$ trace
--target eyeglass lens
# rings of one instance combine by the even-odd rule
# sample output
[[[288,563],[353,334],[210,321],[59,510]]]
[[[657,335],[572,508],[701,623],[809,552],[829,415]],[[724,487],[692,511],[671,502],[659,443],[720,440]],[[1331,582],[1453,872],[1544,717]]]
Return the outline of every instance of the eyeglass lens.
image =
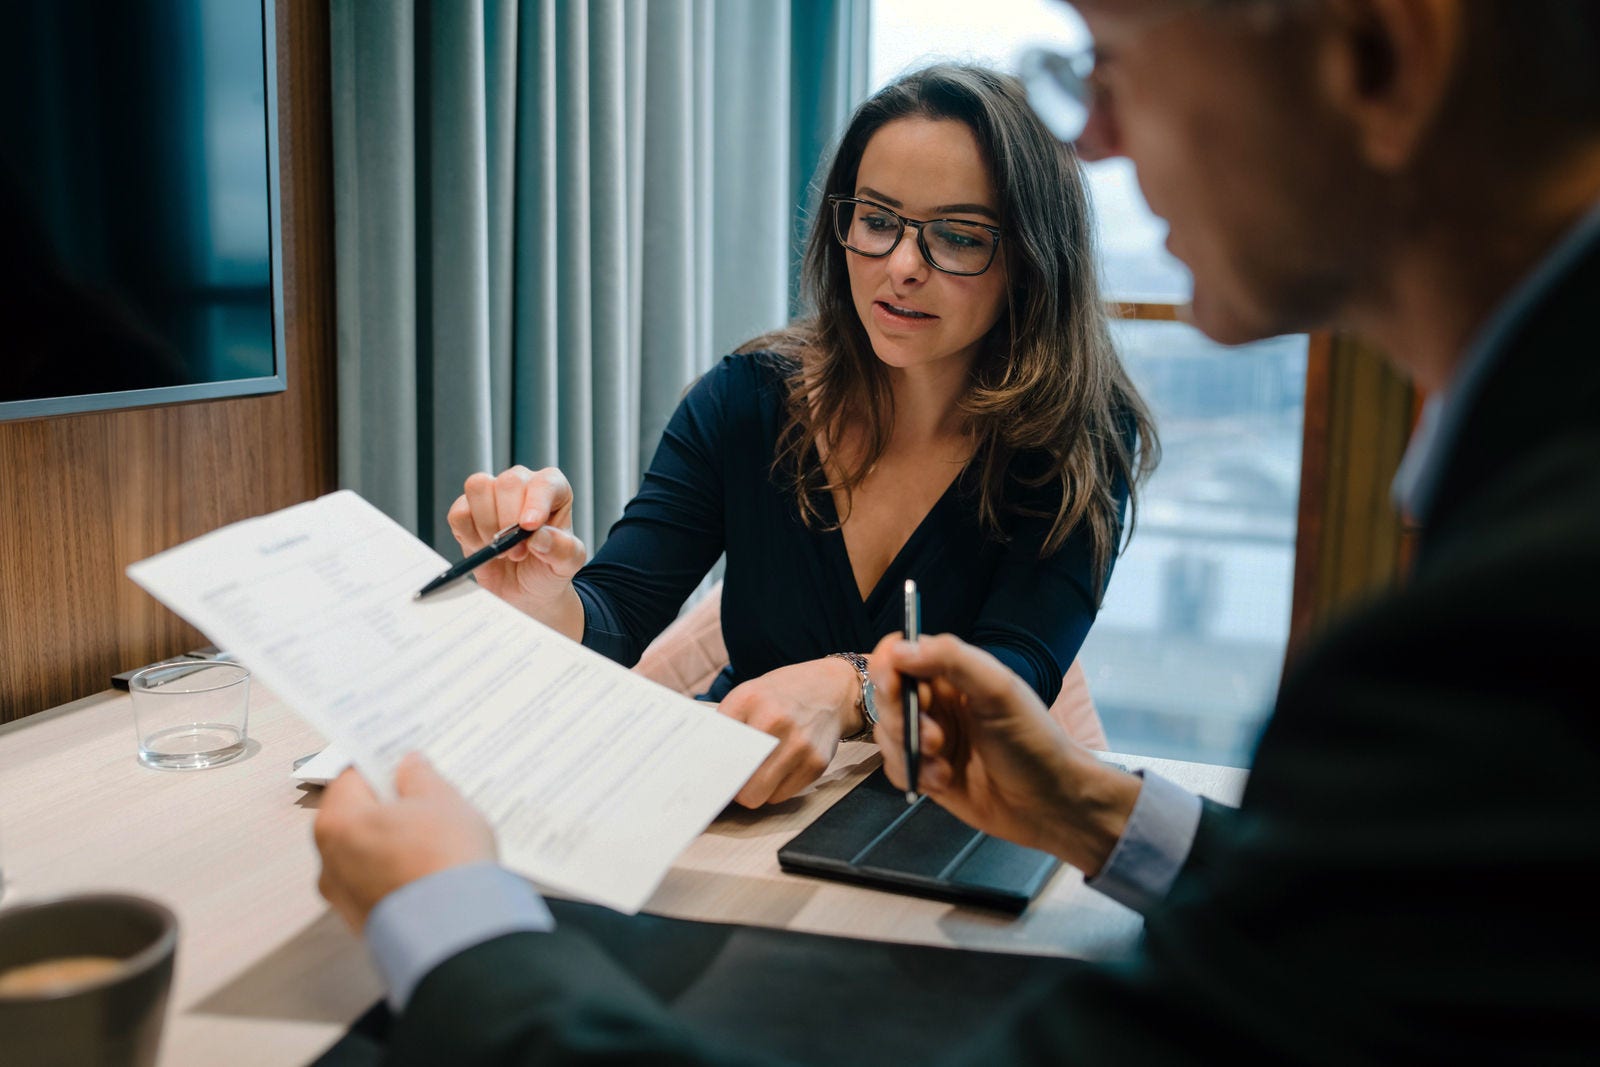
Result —
[[[946,272],[964,274],[982,273],[993,260],[996,244],[996,236],[982,225],[954,220],[934,220],[918,226],[922,251],[932,265]],[[836,232],[840,240],[847,248],[867,256],[882,256],[892,250],[901,236],[906,222],[896,213],[870,204],[842,200],[835,203]]]
[[[1019,63],[1019,73],[1024,85],[1030,105],[1053,134],[1063,141],[1072,142],[1082,135],[1089,117],[1092,92],[1086,80],[1093,63],[1091,54],[1069,55],[1045,49],[1033,49],[1023,55]]]

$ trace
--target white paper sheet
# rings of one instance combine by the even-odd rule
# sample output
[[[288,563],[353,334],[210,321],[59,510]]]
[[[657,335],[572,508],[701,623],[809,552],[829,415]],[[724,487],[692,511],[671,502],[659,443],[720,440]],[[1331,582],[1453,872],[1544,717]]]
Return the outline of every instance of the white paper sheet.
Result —
[[[291,779],[310,785],[325,786],[329,784],[351,765],[351,761],[347,754],[336,744],[331,743],[324,748],[303,758],[304,762],[297,760],[290,772]]]
[[[261,681],[349,754],[375,788],[387,790],[401,755],[418,748],[487,815],[498,831],[502,862],[547,888],[632,913],[641,907],[679,853],[728,802],[777,742],[624,669],[532,620],[467,580],[417,603],[412,594],[449,564],[354,493],[345,491],[215,531],[127,568],[130,577],[252,669]]]

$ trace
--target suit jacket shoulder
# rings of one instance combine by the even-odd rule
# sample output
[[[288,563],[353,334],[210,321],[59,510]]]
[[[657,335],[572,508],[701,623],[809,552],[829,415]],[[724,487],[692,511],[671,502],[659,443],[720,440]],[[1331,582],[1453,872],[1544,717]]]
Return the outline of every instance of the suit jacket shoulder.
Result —
[[[1593,1051],[1593,1034],[1582,1020],[1600,1015],[1600,984],[1591,979],[1600,936],[1590,899],[1600,855],[1600,745],[1592,662],[1600,637],[1600,373],[1588,296],[1600,282],[1600,257],[1590,256],[1529,318],[1495,367],[1449,464],[1415,572],[1404,587],[1380,597],[1326,634],[1286,678],[1238,815],[1208,821],[1165,909],[1152,917],[1140,984],[1122,988],[1130,1003],[1187,975],[1207,975],[1186,992],[1278,1056],[1363,1058],[1576,1060]]]

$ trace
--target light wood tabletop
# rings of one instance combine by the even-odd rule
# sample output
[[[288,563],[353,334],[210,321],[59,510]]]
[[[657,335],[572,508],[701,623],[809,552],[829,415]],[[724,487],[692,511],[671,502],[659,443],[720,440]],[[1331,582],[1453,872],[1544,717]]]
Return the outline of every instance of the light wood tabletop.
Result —
[[[310,830],[319,793],[290,780],[292,762],[322,746],[322,736],[257,685],[251,695],[248,750],[235,762],[203,771],[156,771],[138,764],[129,699],[113,690],[0,727],[0,868],[6,881],[0,905],[88,890],[122,890],[160,899],[178,914],[181,928],[174,987],[162,1044],[162,1065],[304,1064],[334,1042],[383,992],[362,948],[315,892],[317,861]],[[1023,917],[1016,917],[781,873],[775,851],[878,763],[875,747],[846,743],[818,787],[798,799],[757,813],[734,809],[724,814],[683,854],[645,909],[656,914],[879,939],[1025,953],[1105,958],[1130,948],[1140,929],[1138,916],[1083,886],[1079,872],[1063,867]],[[1234,804],[1246,775],[1238,769],[1119,755],[1121,763],[1150,768],[1200,793]]]

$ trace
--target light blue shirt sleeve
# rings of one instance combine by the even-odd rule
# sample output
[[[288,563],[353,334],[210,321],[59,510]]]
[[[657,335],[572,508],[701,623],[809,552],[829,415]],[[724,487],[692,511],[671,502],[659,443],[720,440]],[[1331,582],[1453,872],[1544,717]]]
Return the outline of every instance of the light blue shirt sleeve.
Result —
[[[1202,808],[1201,797],[1150,771],[1138,770],[1143,783],[1124,831],[1100,872],[1084,884],[1143,915],[1165,898],[1188,856],[1198,830]]]
[[[401,887],[383,898],[370,912],[364,933],[370,955],[389,988],[388,1004],[397,1013],[403,1010],[417,984],[435,967],[456,954],[478,944],[509,933],[552,930],[556,924],[542,897],[524,880],[494,863],[485,862],[445,869]]]

